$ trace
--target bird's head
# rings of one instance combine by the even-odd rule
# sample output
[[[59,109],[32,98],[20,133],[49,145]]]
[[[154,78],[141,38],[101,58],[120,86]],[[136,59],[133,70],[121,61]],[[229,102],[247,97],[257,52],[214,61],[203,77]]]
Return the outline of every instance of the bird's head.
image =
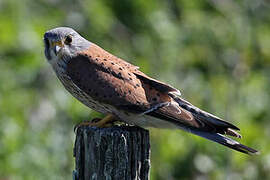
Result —
[[[81,36],[74,30],[72,28],[64,27],[59,27],[50,30],[45,33],[44,35],[45,55],[48,61],[52,64],[56,63],[58,61],[65,60],[73,57],[77,55],[77,53],[81,51],[89,48],[90,44],[90,42],[85,39]]]

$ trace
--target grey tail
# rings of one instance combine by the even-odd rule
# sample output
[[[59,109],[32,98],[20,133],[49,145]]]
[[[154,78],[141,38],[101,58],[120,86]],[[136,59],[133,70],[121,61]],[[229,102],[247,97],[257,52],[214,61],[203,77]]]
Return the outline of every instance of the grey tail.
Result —
[[[235,131],[240,130],[240,129],[232,124],[225,121],[215,116],[196,107],[187,101],[175,95],[171,94],[170,95],[179,105],[179,106],[188,111],[192,114],[195,119],[201,125],[198,127],[193,127],[185,126],[182,124],[178,123],[178,127],[179,127],[187,131],[202,137],[218,143],[223,145],[240,152],[248,154],[258,154],[260,153],[256,150],[246,146],[236,141],[225,136],[226,135],[232,136],[234,137],[241,138],[241,135]]]
[[[223,145],[240,152],[251,155],[258,154],[260,152],[252,148],[246,146],[232,139],[220,134],[216,133],[211,133],[194,129],[191,129],[185,128],[183,129],[194,134],[210,140],[218,143]]]

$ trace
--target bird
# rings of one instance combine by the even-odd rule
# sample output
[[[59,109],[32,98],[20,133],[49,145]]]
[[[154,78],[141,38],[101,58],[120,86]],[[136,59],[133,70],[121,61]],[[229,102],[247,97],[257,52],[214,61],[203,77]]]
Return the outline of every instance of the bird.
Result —
[[[104,118],[97,121],[84,122],[80,123],[87,126],[106,127],[106,125],[115,120],[128,124],[146,128],[152,127],[155,128],[180,129],[223,145],[237,151],[251,155],[260,153],[256,150],[243,144],[227,136],[238,138],[242,138],[238,132],[240,129],[234,125],[218,117],[200,109],[181,97],[180,91],[170,85],[150,77],[139,70],[139,67],[113,55],[95,44],[83,38],[80,34],[70,27],[58,27],[47,31],[44,35],[45,56],[58,78],[69,93],[89,108],[106,115]]]

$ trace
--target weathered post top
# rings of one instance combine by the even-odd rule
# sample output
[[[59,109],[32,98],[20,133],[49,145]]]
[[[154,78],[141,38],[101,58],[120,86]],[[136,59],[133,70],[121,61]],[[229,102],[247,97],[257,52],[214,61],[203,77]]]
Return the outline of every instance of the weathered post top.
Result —
[[[135,126],[114,126],[107,128],[85,127],[79,127],[77,130],[76,139],[74,149],[74,154],[76,166],[73,175],[73,179],[78,180],[88,180],[92,179],[101,180],[105,179],[107,180],[111,179],[122,180],[122,179],[129,180],[149,180],[150,164],[150,152],[149,131]]]

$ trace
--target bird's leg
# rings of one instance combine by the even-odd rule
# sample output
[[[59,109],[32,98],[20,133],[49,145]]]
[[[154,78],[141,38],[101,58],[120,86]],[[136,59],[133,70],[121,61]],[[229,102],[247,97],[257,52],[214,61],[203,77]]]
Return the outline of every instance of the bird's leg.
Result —
[[[77,128],[83,126],[87,126],[98,127],[102,128],[103,127],[108,127],[112,126],[113,122],[117,121],[116,120],[116,117],[114,115],[110,114],[106,116],[102,119],[96,118],[91,121],[84,121],[80,123],[79,123],[74,127],[74,131],[76,131]]]
[[[112,126],[112,123],[116,121],[116,117],[114,115],[110,114],[107,115],[102,119],[95,120],[91,126],[102,127],[108,127]]]

